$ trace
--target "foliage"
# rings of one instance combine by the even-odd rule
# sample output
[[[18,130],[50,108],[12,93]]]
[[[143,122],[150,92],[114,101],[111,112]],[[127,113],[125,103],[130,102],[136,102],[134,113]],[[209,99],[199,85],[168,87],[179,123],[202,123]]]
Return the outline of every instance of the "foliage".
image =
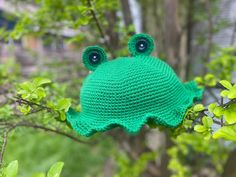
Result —
[[[196,77],[195,80],[199,85],[203,85],[211,87],[214,87],[217,83],[216,77],[212,74],[208,74],[210,73],[207,74],[203,77]]]
[[[236,69],[236,53],[235,48],[231,47],[227,47],[229,48],[224,48],[219,50],[211,55],[212,59],[212,61],[206,66],[209,68],[209,72],[213,73],[215,76],[217,78],[221,80],[227,79],[225,80],[231,81],[232,79],[232,74]]]
[[[54,61],[48,66],[50,71],[41,70],[23,79],[20,66],[12,59],[0,65],[0,90],[3,97],[0,101],[0,127],[2,150],[4,157],[4,163],[12,160],[12,153],[25,168],[31,165],[36,166],[41,163],[44,169],[50,163],[63,160],[70,166],[71,172],[63,171],[66,176],[72,176],[79,171],[81,175],[100,175],[102,167],[111,150],[115,145],[108,144],[100,134],[89,140],[74,134],[66,122],[65,113],[72,104],[78,103],[78,93],[83,77],[87,73],[75,62],[70,65],[66,57],[62,62]],[[172,177],[186,177],[195,175],[204,167],[214,170],[220,174],[229,152],[233,149],[236,138],[236,84],[232,83],[233,73],[236,69],[236,53],[234,48],[230,47],[221,49],[214,45],[210,58],[211,62],[207,64],[208,72],[201,77],[194,78],[209,94],[204,97],[208,102],[198,103],[189,109],[182,124],[177,129],[171,130],[168,136],[172,137],[173,146],[168,149],[170,160],[168,166],[172,173]],[[134,31],[134,26],[123,26],[121,18],[110,19],[109,13],[120,14],[120,1],[90,0],[76,0],[72,1],[66,0],[11,0],[17,4],[23,2],[32,4],[37,8],[25,12],[17,11],[15,15],[18,21],[15,27],[11,32],[0,28],[0,37],[6,41],[13,39],[19,40],[26,35],[33,35],[46,39],[43,43],[50,43],[52,39],[61,38],[80,47],[87,44],[99,43],[108,48],[111,55],[127,55],[126,43],[128,35]],[[116,154],[114,158],[118,168],[115,177],[121,177],[125,176],[138,177],[148,168],[148,163],[161,160],[162,154],[150,151],[143,153],[136,159],[131,159],[129,154]],[[184,18],[190,18],[189,6],[192,1],[182,1],[180,7],[185,9],[179,12],[184,14],[180,24],[185,28],[192,23],[205,22],[209,15],[206,11],[205,6],[207,1],[194,2],[195,7],[192,19],[188,24],[183,23]],[[206,36],[206,30],[215,33],[228,23],[219,20],[212,28],[203,30],[201,35],[196,36],[198,44],[205,44],[209,40]],[[5,165],[1,172],[7,176],[16,177],[18,173],[18,161],[13,161],[9,165]],[[43,173],[36,173],[33,177],[59,176],[63,163],[57,163],[51,167],[47,175]],[[63,139],[56,136],[52,138],[41,133],[37,135],[31,131],[26,130],[25,128],[41,129],[69,139]],[[213,1],[212,6],[212,16],[217,15],[219,10],[217,6],[219,1]],[[74,35],[69,37],[63,34],[68,29],[72,30]],[[93,146],[95,141],[101,141],[105,144]],[[163,18],[163,10],[158,9],[159,17]],[[10,144],[5,148],[4,143],[6,139],[10,140]],[[164,24],[155,19],[161,28]],[[27,146],[22,146],[27,138]],[[211,95],[215,101],[208,100]],[[54,74],[53,66],[58,72]],[[119,38],[112,40],[117,34]],[[26,161],[21,163],[21,158]],[[162,37],[163,31],[159,31]],[[225,139],[230,142],[225,143]],[[149,3],[144,1],[145,5]],[[73,145],[70,140],[74,141]]]
[[[180,127],[172,132],[172,136],[177,137],[174,141],[176,145],[168,150],[168,152],[171,157],[168,168],[173,172],[173,177],[192,176],[194,169],[189,166],[189,164],[185,164],[185,155],[189,156],[193,155],[192,149],[198,154],[206,155],[208,160],[212,157],[211,163],[218,172],[219,174],[223,169],[224,161],[227,157],[227,152],[231,148],[222,146],[220,141],[218,139],[225,140],[236,141],[235,135],[236,135],[235,121],[236,105],[236,90],[235,92],[236,84],[231,84],[232,74],[235,69],[235,49],[231,48],[226,48],[221,50],[213,56],[217,57],[208,64],[209,70],[212,74],[207,74],[203,77],[196,77],[195,79],[201,87],[205,87],[206,91],[212,95],[215,101],[210,103],[206,106],[200,103],[195,105],[189,109],[185,117],[186,118]],[[218,159],[217,154],[223,154],[224,159]],[[215,93],[216,89],[220,91],[217,96]],[[192,133],[188,135],[186,132]],[[198,142],[202,145],[197,145]],[[193,133],[194,130],[197,133]],[[210,162],[206,162],[207,165]],[[188,163],[190,162],[188,158]]]
[[[219,82],[226,88],[226,89],[221,92],[221,96],[224,97],[228,98],[229,99],[235,99],[236,97],[236,85],[235,83],[232,87],[232,85],[229,81],[225,80],[223,80]]]
[[[111,153],[111,151],[114,151],[113,141],[110,139],[104,139],[96,143],[92,144],[77,143],[70,139],[56,134],[49,134],[45,132],[34,130],[35,129],[18,128],[9,138],[4,160],[5,162],[9,162],[15,159],[18,159],[20,165],[19,176],[30,176],[37,172],[47,171],[50,166],[55,162],[62,161],[66,164],[62,172],[62,176],[69,176],[73,177],[78,175],[78,172],[82,176],[93,176],[101,172],[104,164]],[[27,140],[27,146],[22,146],[22,144],[25,144],[25,140]]]
[[[20,84],[16,87],[19,98],[20,106],[18,106],[19,111],[25,115],[29,114],[33,108],[37,107],[40,111],[40,109],[45,109],[52,114],[58,114],[58,119],[62,121],[65,121],[65,111],[66,113],[71,105],[71,102],[69,98],[64,98],[60,96],[62,95],[53,95],[54,97],[50,98],[52,99],[47,98],[47,94],[50,94],[51,97],[52,95],[49,91],[47,85],[52,83],[50,79],[37,77],[30,82],[28,81]],[[53,85],[55,91],[57,89],[59,90],[55,84]],[[58,96],[58,99],[54,98]],[[34,110],[37,111],[39,110]]]
[[[47,175],[43,173],[37,173],[31,176],[34,177],[60,177],[61,171],[63,167],[64,163],[62,162],[58,162],[52,165],[47,173]],[[18,161],[16,160],[10,163],[0,171],[0,175],[3,177],[17,177],[18,171]]]
[[[9,82],[15,81],[17,74],[21,73],[20,72],[20,67],[16,62],[15,64],[15,59],[13,58],[9,58],[5,64],[6,65],[0,65],[0,84],[3,85],[9,84]]]
[[[226,48],[221,50],[217,54],[213,55],[218,58],[211,61],[208,65],[209,69],[216,75],[211,74],[207,74],[204,78],[198,76],[195,80],[203,86],[208,87],[208,91],[217,84],[217,80],[219,82],[221,91],[219,101],[216,96],[215,98],[217,102],[210,103],[208,106],[198,105],[194,105],[198,109],[193,109],[196,113],[197,117],[196,118],[197,120],[194,127],[195,131],[204,135],[208,139],[210,138],[212,133],[214,133],[212,137],[216,139],[220,138],[224,138],[228,140],[235,140],[235,134],[236,136],[235,128],[236,118],[235,120],[236,106],[236,84],[231,85],[232,73],[235,69],[235,49],[231,48]],[[217,131],[213,130],[213,123],[220,125],[220,127]],[[222,79],[229,79],[227,80],[220,80]],[[199,125],[199,118],[201,123]],[[213,94],[211,91],[209,93]]]
[[[97,1],[89,0],[77,0],[73,1],[67,0],[60,0],[56,1],[52,0],[38,0],[33,3],[36,7],[34,10],[27,12],[18,12],[17,16],[19,20],[13,30],[8,32],[2,31],[2,36],[4,36],[5,40],[13,39],[17,40],[21,38],[26,35],[33,34],[33,35],[42,36],[49,33],[56,36],[56,37],[63,36],[66,30],[69,29],[74,30],[74,35],[68,39],[67,43],[72,43],[79,44],[82,42],[88,42],[89,39],[95,40],[97,39],[91,38],[91,34],[98,34],[101,38],[105,38],[104,31],[101,31],[101,27],[107,29],[109,26],[104,17],[108,10],[115,10],[120,7],[118,1],[112,0],[108,3],[104,0],[95,0]],[[78,29],[82,29],[86,26],[90,31],[94,32],[89,34],[84,33],[80,33]],[[127,33],[134,29],[118,27],[126,33]],[[109,47],[105,42],[104,44],[108,49]],[[15,2],[16,7],[19,2]],[[95,19],[96,23],[92,23]],[[96,33],[100,30],[100,34]]]
[[[193,175],[193,173],[199,169],[197,168],[202,168],[205,166],[209,166],[207,165],[212,164],[213,166],[219,173],[222,172],[224,163],[227,157],[228,152],[229,150],[227,147],[221,146],[221,142],[219,141],[205,139],[201,134],[192,133],[194,134],[187,133],[183,133],[177,137],[177,138],[173,140],[176,145],[169,149],[168,150],[168,154],[170,155],[171,159],[169,163],[168,167],[173,173],[171,177],[189,177]],[[191,168],[192,162],[196,168]],[[222,154],[219,157],[218,154]]]
[[[1,174],[2,172],[1,176],[12,177],[17,177],[18,169],[18,161],[16,160],[12,162],[8,165],[8,166],[2,169]]]
[[[62,162],[57,162],[56,164],[52,165],[48,172],[47,173],[47,177],[60,177],[60,174],[62,169],[64,165],[64,163]]]
[[[219,104],[214,102],[208,105],[208,108],[204,108],[206,107],[202,105],[197,105],[193,108],[198,108],[196,109],[192,109],[196,111],[199,116],[195,119],[199,120],[200,117],[200,119],[202,124],[198,124],[198,123],[194,126],[194,130],[197,132],[203,134],[208,140],[211,136],[211,133],[213,133],[213,138],[217,139],[218,138],[223,138],[233,140],[236,134],[234,127],[236,122],[235,118],[236,108],[236,94],[235,88],[236,84],[235,83],[232,87],[231,83],[225,80],[221,80],[220,83],[223,87],[227,88],[225,90],[221,91],[221,101]],[[220,125],[222,127],[217,130],[217,131],[213,132],[213,122]],[[225,97],[228,101],[225,103],[223,103]],[[226,136],[229,135],[231,136]]]
[[[211,54],[212,60],[206,65],[210,72],[203,77],[196,77],[195,80],[197,82],[201,85],[212,87],[213,87],[216,85],[217,81],[224,80],[230,81],[233,79],[232,76],[233,73],[236,69],[236,53],[234,48],[232,47],[228,47],[224,48],[218,48],[217,52],[215,52]]]
[[[115,156],[115,159],[117,163],[118,167],[118,173],[113,176],[116,177],[127,177],[127,174],[129,174],[129,177],[139,177],[145,169],[149,161],[154,161],[157,157],[157,156],[156,152],[149,152],[141,154],[139,158],[134,162],[127,157],[127,155],[121,153]]]

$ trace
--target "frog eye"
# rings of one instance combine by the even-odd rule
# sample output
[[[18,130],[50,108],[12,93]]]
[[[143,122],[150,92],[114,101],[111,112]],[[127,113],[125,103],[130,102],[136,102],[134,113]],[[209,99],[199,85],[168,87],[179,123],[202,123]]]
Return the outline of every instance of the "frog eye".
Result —
[[[133,36],[132,35],[131,39],[130,39],[128,44],[129,50],[130,51],[132,56],[143,55],[148,55],[153,51],[154,47],[154,41],[151,36],[150,36],[146,34],[137,34]]]
[[[84,51],[82,55],[82,59],[84,64],[86,68],[92,71],[93,71],[102,63],[107,61],[107,57],[105,52],[104,49],[98,46],[90,46],[88,47],[84,50]]]

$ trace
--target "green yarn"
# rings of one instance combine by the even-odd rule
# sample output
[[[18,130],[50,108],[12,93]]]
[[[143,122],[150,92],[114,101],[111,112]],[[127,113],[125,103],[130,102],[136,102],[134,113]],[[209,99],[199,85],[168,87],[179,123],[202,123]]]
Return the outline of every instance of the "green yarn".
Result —
[[[123,127],[128,133],[136,133],[140,130],[142,126],[150,121],[166,127],[177,127],[183,120],[186,110],[192,105],[194,100],[200,100],[203,93],[203,89],[198,88],[194,81],[182,84],[170,66],[160,59],[147,55],[154,47],[152,41],[146,51],[141,54],[134,52],[134,41],[141,36],[145,39],[149,40],[149,36],[142,34],[143,35],[138,34],[131,38],[129,45],[133,57],[120,57],[116,59],[96,66],[96,70],[85,79],[80,93],[81,111],[79,114],[71,108],[69,110],[66,114],[67,120],[78,133],[84,136],[90,136],[96,132],[105,131],[118,126]]]
[[[84,51],[82,56],[82,60],[86,68],[92,71],[94,71],[97,67],[98,66],[102,63],[106,62],[107,61],[107,57],[105,52],[104,49],[98,46],[91,46],[87,47]],[[97,59],[95,63],[95,60],[93,60],[93,55],[94,57],[96,53]]]
[[[128,43],[128,47],[130,52],[132,56],[145,55],[150,55],[154,48],[154,41],[151,36],[150,36],[146,34],[140,33],[142,34],[137,34],[131,37],[131,38]],[[137,46],[140,41],[141,45],[142,43],[147,45],[145,50],[141,50],[141,51],[136,48],[139,46]]]

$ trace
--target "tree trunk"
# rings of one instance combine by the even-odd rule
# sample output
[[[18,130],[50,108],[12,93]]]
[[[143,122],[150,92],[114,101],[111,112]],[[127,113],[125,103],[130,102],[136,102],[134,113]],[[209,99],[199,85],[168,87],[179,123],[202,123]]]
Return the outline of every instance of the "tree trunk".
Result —
[[[164,27],[165,31],[164,35],[165,39],[164,41],[165,49],[165,53],[167,57],[167,61],[177,72],[179,60],[179,56],[180,36],[180,27],[178,17],[178,0],[164,0],[164,10],[165,14],[164,19]]]
[[[187,51],[186,50],[188,59],[186,65],[186,80],[190,79],[188,77],[190,74],[191,67],[190,67],[192,63],[191,54],[191,50],[192,44],[191,44],[193,32],[193,27],[194,23],[193,20],[194,8],[195,10],[194,6],[194,2],[191,0],[188,1],[188,5],[187,8],[188,6],[187,21],[187,45],[186,43]]]
[[[169,155],[167,154],[167,149],[168,149],[173,146],[173,142],[172,142],[170,137],[166,131],[165,133],[165,145],[164,147],[166,150],[162,155],[161,160],[161,165],[160,167],[161,175],[159,176],[164,177],[170,177],[171,173],[167,167],[170,159]]]
[[[213,45],[213,40],[212,42],[213,34],[213,28],[212,13],[211,4],[210,0],[206,0],[205,2],[205,6],[208,17],[207,22],[208,20],[208,33],[207,48],[207,53],[205,58],[204,59],[203,63],[204,65],[207,64],[210,60],[210,55],[212,51]],[[207,69],[208,68],[204,67],[203,72],[203,74],[206,74],[207,73]]]
[[[147,24],[148,20],[148,10],[150,6],[149,5],[149,0],[139,0],[140,7],[141,11],[141,31],[145,33],[148,33],[148,28]]]
[[[151,35],[154,39],[156,48],[154,52],[153,53],[154,56],[158,56],[158,54],[162,52],[163,54],[163,19],[162,15],[163,13],[162,4],[164,3],[160,0],[139,0],[140,8],[141,6],[142,22],[141,20],[142,26],[142,31]]]
[[[132,15],[131,12],[129,2],[129,0],[120,0],[121,7],[122,9],[123,17],[126,28],[127,28],[132,25],[133,25]],[[132,33],[134,32],[130,32],[131,33],[130,35],[134,34]]]
[[[106,18],[107,20],[109,25],[107,29],[105,30],[107,35],[108,35],[110,47],[113,52],[116,53],[114,52],[120,48],[119,34],[115,31],[115,29],[117,24],[118,18],[117,19],[117,14],[116,10],[111,10],[106,13]]]

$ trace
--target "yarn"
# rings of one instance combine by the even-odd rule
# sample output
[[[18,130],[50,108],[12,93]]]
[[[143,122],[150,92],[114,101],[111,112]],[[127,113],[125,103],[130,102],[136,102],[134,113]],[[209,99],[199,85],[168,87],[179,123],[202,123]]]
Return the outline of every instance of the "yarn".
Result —
[[[102,132],[118,126],[123,127],[128,133],[137,133],[149,120],[156,124],[171,128],[176,127],[181,123],[187,110],[193,103],[193,101],[202,99],[203,89],[198,88],[197,84],[193,81],[189,82],[183,84],[170,66],[160,59],[149,55],[153,49],[154,45],[153,39],[146,34],[139,34],[132,37],[129,43],[129,47],[132,57],[120,57],[108,62],[101,51],[101,61],[99,61],[91,68],[88,55],[92,51],[99,48],[88,47],[83,55],[83,62],[87,68],[94,71],[86,77],[83,83],[80,94],[81,110],[79,114],[71,108],[66,114],[67,120],[71,125],[73,129],[83,136],[90,136],[97,132]],[[139,44],[143,44],[141,50],[138,49]]]
[[[86,48],[83,53],[82,58],[84,64],[89,70],[94,71],[97,67],[98,66],[102,63],[107,61],[107,57],[105,52],[104,49],[98,46],[90,46]]]

